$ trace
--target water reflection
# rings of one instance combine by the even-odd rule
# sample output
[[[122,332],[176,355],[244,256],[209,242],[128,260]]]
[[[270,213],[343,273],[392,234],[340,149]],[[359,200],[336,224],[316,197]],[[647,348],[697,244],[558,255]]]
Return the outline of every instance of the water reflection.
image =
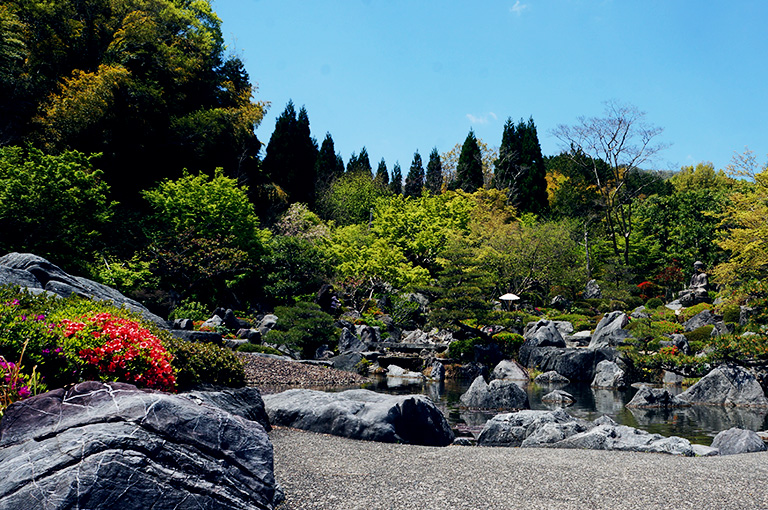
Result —
[[[531,382],[522,386],[528,394],[531,409],[551,410],[556,407],[542,402],[540,398],[557,388],[572,394],[576,402],[566,410],[570,415],[589,420],[593,420],[605,414],[619,423],[666,436],[674,435],[686,438],[695,443],[709,445],[718,432],[733,427],[759,431],[768,429],[768,408],[729,408],[718,406],[699,406],[671,409],[629,409],[624,406],[634,396],[636,389],[619,390],[595,389],[584,383],[540,385]],[[469,388],[471,382],[447,381],[443,383],[428,382],[420,384],[395,387],[388,387],[384,377],[368,388],[377,391],[400,394],[421,393],[430,397],[443,412],[451,425],[463,431],[472,432],[476,437],[487,420],[497,413],[465,409],[458,398]],[[672,393],[679,393],[679,388]]]

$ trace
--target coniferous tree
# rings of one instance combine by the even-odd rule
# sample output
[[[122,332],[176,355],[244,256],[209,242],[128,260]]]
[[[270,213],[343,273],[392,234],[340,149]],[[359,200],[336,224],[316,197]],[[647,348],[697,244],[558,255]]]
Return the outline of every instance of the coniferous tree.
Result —
[[[498,158],[495,162],[495,187],[499,189],[506,189],[509,203],[521,211],[539,214],[546,211],[548,207],[546,175],[546,165],[542,155],[535,125],[531,117],[526,124],[522,119],[516,126],[509,117],[504,128],[501,145]]]
[[[267,178],[280,187],[288,196],[290,201],[310,204],[314,203],[314,184],[316,179],[315,167],[318,151],[316,142],[310,135],[309,121],[306,109],[302,107],[297,117],[293,103],[290,100],[284,111],[276,121],[275,130],[270,139],[263,165]]]
[[[378,165],[376,174],[375,179],[381,186],[386,187],[389,185],[389,175],[386,164],[384,158],[382,158]]]
[[[324,190],[337,178],[343,175],[344,170],[343,163],[340,170],[338,164],[340,157],[336,154],[333,140],[330,133],[326,133],[326,136],[321,145],[316,162],[316,190],[318,194]]]
[[[347,173],[362,173],[368,176],[372,179],[373,177],[372,167],[371,167],[367,150],[364,146],[361,150],[359,155],[352,154],[347,165]]]
[[[424,186],[424,170],[421,157],[418,151],[414,155],[414,157],[406,179],[403,194],[407,197],[420,197]]]
[[[483,187],[482,155],[473,130],[470,131],[463,145],[457,166],[456,185],[457,189],[461,189],[467,192],[473,192]]]
[[[425,181],[425,186],[430,193],[438,194],[442,191],[443,177],[443,171],[440,156],[435,146],[430,154],[429,160],[427,166]]]
[[[402,173],[401,168],[398,162],[396,162],[393,169],[392,178],[389,184],[390,190],[395,194],[402,194]]]

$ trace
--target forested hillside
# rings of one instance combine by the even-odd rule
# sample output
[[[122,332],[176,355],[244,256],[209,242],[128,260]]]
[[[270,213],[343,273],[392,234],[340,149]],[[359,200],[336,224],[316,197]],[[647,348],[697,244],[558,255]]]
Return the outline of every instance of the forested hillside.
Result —
[[[768,249],[768,171],[748,152],[723,170],[704,162],[685,168],[656,168],[656,156],[663,153],[660,131],[637,107],[609,101],[602,113],[554,129],[565,150],[558,154],[542,155],[536,123],[529,112],[511,111],[498,140],[479,140],[472,131],[454,147],[434,147],[427,153],[403,154],[403,164],[376,158],[376,147],[363,147],[346,158],[335,150],[332,134],[311,132],[310,105],[286,104],[270,135],[256,135],[270,98],[259,99],[241,60],[226,51],[219,21],[209,2],[170,0],[9,1],[0,5],[0,252],[31,252],[130,295],[164,316],[180,316],[221,306],[256,313],[315,300],[322,286],[331,284],[343,308],[372,316],[384,310],[407,321],[411,293],[421,293],[432,305],[423,325],[449,329],[491,323],[504,293],[519,295],[519,306],[533,312],[560,295],[572,303],[581,301],[587,281],[597,279],[603,297],[628,310],[655,297],[667,301],[687,286],[695,260],[705,263],[719,308],[764,304]]]

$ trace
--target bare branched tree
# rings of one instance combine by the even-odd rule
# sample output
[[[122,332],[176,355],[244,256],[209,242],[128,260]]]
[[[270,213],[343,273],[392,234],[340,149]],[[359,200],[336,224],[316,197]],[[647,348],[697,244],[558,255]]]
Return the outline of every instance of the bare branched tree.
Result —
[[[613,100],[605,103],[604,117],[579,117],[576,126],[559,125],[552,133],[563,143],[563,150],[574,156],[573,160],[579,164],[590,164],[589,171],[605,205],[605,219],[616,257],[622,257],[625,264],[629,264],[629,252],[633,203],[642,192],[643,186],[630,186],[631,174],[646,166],[651,165],[656,155],[667,148],[668,144],[657,141],[663,130],[646,122],[644,113],[634,106]],[[591,158],[575,158],[579,151]],[[599,163],[606,162],[607,168]]]

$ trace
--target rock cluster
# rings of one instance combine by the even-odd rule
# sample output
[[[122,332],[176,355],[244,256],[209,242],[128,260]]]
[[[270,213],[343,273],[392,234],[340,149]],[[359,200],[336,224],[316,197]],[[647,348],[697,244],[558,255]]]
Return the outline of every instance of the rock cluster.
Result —
[[[626,426],[618,425],[605,415],[592,423],[571,416],[561,409],[553,411],[525,411],[497,415],[487,422],[478,439],[478,445],[483,446],[570,448],[665,453],[686,456],[694,456],[694,448],[688,440],[674,436],[667,437]]]

